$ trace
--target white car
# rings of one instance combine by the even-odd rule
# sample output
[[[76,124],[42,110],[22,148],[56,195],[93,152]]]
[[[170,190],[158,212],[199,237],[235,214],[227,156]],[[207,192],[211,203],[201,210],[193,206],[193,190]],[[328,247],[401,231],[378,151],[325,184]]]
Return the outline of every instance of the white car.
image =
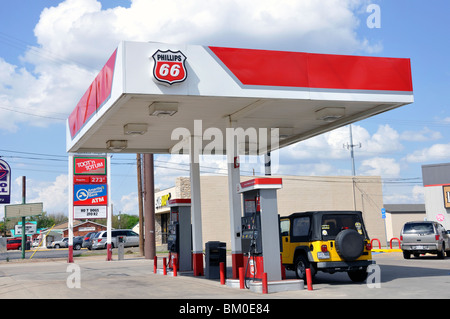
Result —
[[[124,243],[124,247],[134,247],[139,246],[139,235],[133,231],[128,229],[120,229],[116,230],[112,230],[111,233],[112,238],[111,239],[111,244],[112,248],[118,248],[118,237],[123,237]],[[101,231],[96,233],[92,240],[92,249],[103,249],[107,248],[107,231]]]
[[[68,238],[62,238],[61,240],[52,242],[50,246],[50,248],[68,248]]]

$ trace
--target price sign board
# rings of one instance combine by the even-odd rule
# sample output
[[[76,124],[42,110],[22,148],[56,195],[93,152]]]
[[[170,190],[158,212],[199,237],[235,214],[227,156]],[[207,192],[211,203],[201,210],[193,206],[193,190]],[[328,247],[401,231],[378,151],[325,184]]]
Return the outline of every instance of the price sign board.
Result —
[[[82,219],[103,218],[107,218],[108,192],[107,167],[107,158],[103,156],[79,156],[74,157],[73,166],[73,209],[74,219]]]

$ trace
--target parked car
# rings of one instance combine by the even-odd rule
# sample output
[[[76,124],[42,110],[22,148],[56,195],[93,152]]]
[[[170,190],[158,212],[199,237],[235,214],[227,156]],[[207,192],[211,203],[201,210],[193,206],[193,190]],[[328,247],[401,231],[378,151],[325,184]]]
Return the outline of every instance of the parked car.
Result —
[[[124,247],[128,247],[139,246],[139,235],[133,231],[126,229],[119,229],[117,230],[112,230],[111,233],[112,238],[111,239],[111,244],[112,248],[118,247],[118,242],[117,238],[122,235],[124,239]],[[96,233],[92,241],[92,249],[103,249],[107,248],[107,231],[101,231]]]
[[[32,247],[34,248],[39,246],[40,242],[41,241],[37,238],[36,238],[34,239],[33,239],[32,243]]]
[[[68,238],[62,238],[61,240],[55,241],[50,244],[49,248],[57,248],[55,249],[62,248],[67,248],[68,246]]]
[[[91,240],[96,233],[97,232],[88,232],[83,238],[82,248],[89,248],[87,249],[91,250],[92,244]]]
[[[22,238],[8,238],[7,241],[7,250],[14,250],[16,249],[21,250],[22,246]],[[31,246],[31,242],[27,240],[25,249],[29,250]]]
[[[83,240],[84,236],[77,236],[73,238],[73,249],[76,250],[80,250],[82,248]]]
[[[367,278],[367,267],[375,263],[372,259],[370,239],[365,228],[363,217],[361,211],[314,211],[312,212],[294,213],[280,219],[280,228],[282,244],[282,262],[286,269],[294,270],[297,277],[306,280],[306,269],[310,268],[312,277],[319,271],[330,273],[341,272],[346,272],[352,281],[361,282]]]
[[[445,230],[441,224],[433,221],[415,221],[405,223],[400,234],[401,248],[405,259],[409,259],[413,254],[416,258],[425,253],[436,254],[440,258],[444,258],[445,254],[450,258],[450,232]]]

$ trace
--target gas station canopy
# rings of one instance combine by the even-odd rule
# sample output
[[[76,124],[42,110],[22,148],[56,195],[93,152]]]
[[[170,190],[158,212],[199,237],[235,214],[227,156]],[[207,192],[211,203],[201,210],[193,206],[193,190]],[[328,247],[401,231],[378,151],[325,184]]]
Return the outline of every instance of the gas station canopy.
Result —
[[[225,130],[230,127],[251,128],[278,128],[280,140],[276,148],[285,146],[354,122],[413,102],[413,91],[409,59],[320,54],[200,46],[194,45],[176,45],[146,42],[121,42],[81,99],[67,120],[67,151],[74,153],[92,152],[97,153],[119,152],[132,153],[170,153],[175,145],[181,141],[179,136],[172,137],[172,132],[178,128],[185,128],[193,135],[202,135],[207,128],[218,128],[225,137]],[[194,128],[194,120],[202,120],[200,130]],[[266,151],[276,147],[269,145]],[[203,141],[203,146],[211,141]]]

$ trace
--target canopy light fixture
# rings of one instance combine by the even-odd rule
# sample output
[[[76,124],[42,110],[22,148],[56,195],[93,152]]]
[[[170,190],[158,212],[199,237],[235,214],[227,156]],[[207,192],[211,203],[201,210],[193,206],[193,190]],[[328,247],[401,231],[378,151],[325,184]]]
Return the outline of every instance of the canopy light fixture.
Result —
[[[125,125],[124,126],[124,134],[127,135],[142,135],[146,133],[147,131],[148,125],[145,123],[129,123]]]
[[[178,102],[153,102],[149,107],[149,114],[152,116],[164,117],[169,116],[173,116],[178,110]]]
[[[290,127],[281,127],[279,128],[278,129],[279,139],[282,140],[287,138],[293,135],[294,133],[294,129]]]
[[[332,122],[337,120],[345,116],[345,107],[326,107],[321,109],[320,109],[315,112],[316,116],[316,120],[321,120],[327,122]]]
[[[119,152],[123,150],[127,147],[127,140],[108,140],[106,143],[106,148],[114,152]]]

